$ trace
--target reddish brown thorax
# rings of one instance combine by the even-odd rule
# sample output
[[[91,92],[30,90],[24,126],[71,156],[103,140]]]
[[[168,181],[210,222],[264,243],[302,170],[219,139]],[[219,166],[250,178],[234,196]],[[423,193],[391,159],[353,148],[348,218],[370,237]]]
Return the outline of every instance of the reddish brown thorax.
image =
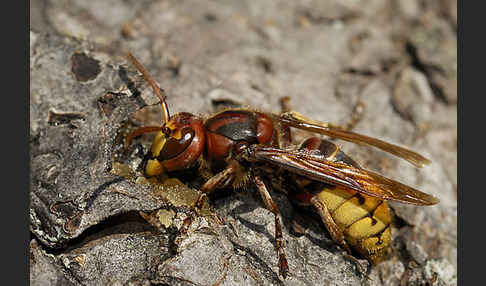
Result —
[[[166,139],[158,145],[152,148],[152,154],[149,158],[156,159],[167,172],[184,170],[190,168],[204,152],[204,156],[211,162],[216,163],[224,163],[233,156],[241,153],[253,144],[272,144],[275,139],[273,122],[270,117],[262,113],[244,110],[227,110],[209,118],[203,123],[202,119],[192,114],[184,112],[176,114],[163,126],[162,131]]]
[[[204,126],[206,130],[206,156],[211,161],[222,161],[228,158],[233,154],[239,154],[250,145],[255,144],[268,144],[272,142],[274,130],[272,119],[266,115],[262,113],[244,110],[229,110],[220,113],[210,118],[205,122]]]

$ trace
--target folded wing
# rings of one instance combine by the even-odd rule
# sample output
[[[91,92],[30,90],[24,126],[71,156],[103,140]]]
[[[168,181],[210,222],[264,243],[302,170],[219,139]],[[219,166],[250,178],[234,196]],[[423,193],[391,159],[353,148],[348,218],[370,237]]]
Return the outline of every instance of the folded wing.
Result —
[[[438,203],[439,199],[396,181],[392,180],[370,171],[340,162],[334,162],[301,150],[281,150],[276,148],[254,145],[251,150],[251,156],[258,161],[264,161],[271,164],[279,166],[292,172],[315,180],[333,184],[349,188],[364,194],[380,198],[384,200],[388,200],[417,205],[432,205]]]

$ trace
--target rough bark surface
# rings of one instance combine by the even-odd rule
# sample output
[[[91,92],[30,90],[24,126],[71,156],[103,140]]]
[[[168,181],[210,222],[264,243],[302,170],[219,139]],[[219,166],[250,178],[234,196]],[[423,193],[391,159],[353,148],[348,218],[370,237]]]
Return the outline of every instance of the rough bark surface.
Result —
[[[30,150],[31,154],[30,225],[30,285],[431,285],[455,285],[457,272],[457,129],[457,21],[455,1],[328,1],[59,1],[31,1],[30,64]],[[392,258],[363,273],[369,262],[347,258],[344,251],[333,242],[321,222],[295,208],[283,193],[273,190],[272,195],[281,210],[286,251],[291,274],[286,280],[279,276],[274,243],[273,214],[265,209],[253,189],[218,192],[209,202],[212,211],[199,216],[192,210],[196,191],[176,181],[160,185],[147,183],[132,172],[150,143],[150,135],[138,140],[128,152],[122,148],[122,136],[135,125],[154,125],[161,121],[158,105],[140,108],[157,102],[149,86],[143,82],[125,56],[130,50],[169,94],[168,103],[172,113],[184,111],[200,114],[211,113],[225,105],[254,107],[273,112],[279,112],[279,97],[290,96],[292,109],[314,119],[341,124],[348,122],[357,101],[364,102],[365,112],[355,131],[407,146],[432,159],[432,164],[420,169],[378,150],[337,141],[344,151],[363,166],[440,198],[441,203],[430,208],[391,203],[395,216]],[[296,235],[294,221],[302,227],[303,235]],[[186,227],[187,217],[194,217],[194,221]]]

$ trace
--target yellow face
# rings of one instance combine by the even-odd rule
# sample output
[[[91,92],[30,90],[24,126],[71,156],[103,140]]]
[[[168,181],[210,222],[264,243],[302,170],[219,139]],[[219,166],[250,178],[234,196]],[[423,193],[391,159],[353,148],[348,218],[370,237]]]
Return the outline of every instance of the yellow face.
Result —
[[[162,173],[163,169],[161,163],[156,159],[152,159],[148,160],[146,165],[145,170],[146,175],[150,177],[152,176],[156,176]],[[155,156],[153,157],[157,157],[162,149],[166,141],[166,138],[163,132],[158,132],[152,144],[151,149],[151,153]]]
[[[201,119],[189,113],[178,113],[171,118],[169,122],[165,123],[160,129],[162,129],[156,136],[152,144],[150,152],[147,155],[144,172],[147,177],[156,176],[163,173],[184,170],[193,167],[198,158],[200,157],[204,148],[204,130]]]
[[[160,154],[161,150],[164,148],[166,141],[167,143],[167,138],[164,133],[161,131],[157,133],[157,134],[152,144],[151,148],[151,152],[154,158],[148,160],[145,168],[145,173],[148,177],[160,175],[164,171],[161,162],[156,159]],[[180,128],[177,128],[177,126],[173,121],[169,121],[165,126],[171,130],[171,134],[169,138],[172,138],[179,141],[182,137],[182,133]]]

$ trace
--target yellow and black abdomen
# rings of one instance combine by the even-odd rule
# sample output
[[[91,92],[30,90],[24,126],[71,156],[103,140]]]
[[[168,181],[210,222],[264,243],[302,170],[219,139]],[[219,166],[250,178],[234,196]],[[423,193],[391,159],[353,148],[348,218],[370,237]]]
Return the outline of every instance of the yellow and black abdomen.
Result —
[[[311,205],[313,200],[317,199],[320,204],[326,207],[333,222],[329,222],[328,218],[322,218],[325,224],[334,223],[335,226],[326,225],[329,231],[330,227],[337,232],[343,235],[347,244],[371,262],[375,264],[381,261],[384,257],[389,248],[391,237],[391,215],[386,202],[376,197],[365,195],[347,188],[301,178],[296,181],[299,191],[293,195],[293,200],[303,205]],[[315,137],[310,137],[301,144],[300,149],[310,151],[313,155],[321,156],[326,160],[343,163],[349,165],[359,168],[358,164],[343,152],[339,149],[337,145],[330,141]]]
[[[340,230],[344,235],[346,242],[355,250],[374,264],[380,262],[385,256],[388,250],[391,239],[391,215],[386,202],[375,197],[367,196],[345,188],[329,186],[322,189],[316,196],[319,200],[326,205],[334,221]]]

